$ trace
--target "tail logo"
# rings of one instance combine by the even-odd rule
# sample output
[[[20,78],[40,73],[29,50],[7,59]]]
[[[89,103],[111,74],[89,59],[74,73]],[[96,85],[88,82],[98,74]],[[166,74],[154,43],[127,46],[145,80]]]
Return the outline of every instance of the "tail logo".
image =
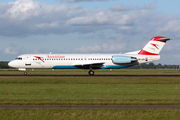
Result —
[[[149,43],[152,45],[158,49],[159,49],[157,44]]]

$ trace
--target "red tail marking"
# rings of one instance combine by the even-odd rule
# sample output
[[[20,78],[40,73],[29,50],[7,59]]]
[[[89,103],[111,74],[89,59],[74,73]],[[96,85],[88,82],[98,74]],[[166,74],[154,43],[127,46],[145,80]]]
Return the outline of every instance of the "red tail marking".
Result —
[[[157,40],[159,39],[166,38],[168,37],[159,36],[155,36],[157,37],[153,37],[151,40],[151,41],[155,41],[164,42],[164,41]],[[166,43],[167,42],[165,42],[165,43]]]
[[[157,46],[157,44],[149,43],[152,45],[158,49],[159,49]]]
[[[142,50],[137,54],[142,55],[159,55],[157,54],[148,52],[144,50]]]

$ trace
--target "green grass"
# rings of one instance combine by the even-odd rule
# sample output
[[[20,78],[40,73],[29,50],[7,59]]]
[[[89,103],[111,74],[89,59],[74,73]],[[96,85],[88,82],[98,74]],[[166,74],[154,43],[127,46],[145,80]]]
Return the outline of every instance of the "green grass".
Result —
[[[56,119],[65,120],[118,120],[122,119],[129,120],[158,120],[156,119],[163,120],[176,120],[180,119],[180,110],[178,109],[0,109],[0,112],[1,120],[13,119],[14,120],[24,120],[24,119],[28,120],[32,120],[36,119],[41,120],[58,120]]]
[[[153,105],[180,105],[180,77],[161,77],[157,78],[153,77],[96,77],[74,77],[76,78],[70,77],[0,77],[0,104],[4,105],[5,104],[31,105]]]
[[[95,75],[137,75],[135,74],[142,75],[168,75],[172,74],[174,75],[178,75],[180,74],[180,70],[172,69],[113,69],[112,71],[108,69],[104,69],[106,70],[93,70],[95,71]],[[30,75],[88,75],[88,71],[90,70],[67,70],[69,69],[62,70],[56,69],[53,71],[50,69],[34,69],[34,71],[33,71],[30,69],[27,70],[29,76]],[[19,71],[15,69],[7,69],[5,70],[3,69],[0,70],[0,75],[14,75],[18,74],[19,75],[23,75],[24,73],[23,71]]]
[[[180,91],[180,85],[145,85],[141,84],[131,85],[130,84],[126,85],[125,84],[119,85],[111,85],[113,84],[107,85],[102,84],[100,85],[93,85],[89,84],[89,85],[78,84],[74,85],[68,84],[69,85],[64,84],[58,85],[52,84],[54,85],[48,84],[44,85],[44,84],[39,85],[33,84],[29,85],[23,84],[20,85],[17,84],[13,85],[0,85],[1,90],[0,91],[1,95],[0,96],[0,104],[40,104],[44,105],[49,104],[53,104],[70,105],[68,104],[84,105],[88,104],[93,105],[91,104],[100,105],[111,105],[138,104],[142,105],[143,104],[180,104],[180,97],[179,99]]]
[[[31,77],[23,76],[21,77],[0,77],[0,104],[3,105],[61,105],[180,105],[180,77],[91,77]],[[54,120],[58,119],[65,120],[107,120],[111,119],[116,120],[116,119],[137,120],[145,120],[159,119],[163,120],[176,119],[180,119],[180,109],[0,109],[0,115],[2,120],[13,119],[23,120],[25,119],[29,120],[40,119],[47,120],[51,119]],[[129,75],[130,74],[159,74],[163,75],[170,74],[180,74],[179,69],[176,73],[176,70],[131,70],[115,70],[111,71],[107,70],[99,70],[95,71],[95,75],[103,75],[108,74],[112,75],[125,74]],[[28,70],[28,74],[33,75],[39,74],[60,75],[74,75],[87,75],[87,70],[57,70],[53,71],[49,70],[36,70],[34,71]],[[0,70],[0,74],[23,74],[23,71],[9,70]]]
[[[0,77],[0,84],[180,84],[180,77],[92,77],[94,76],[86,77],[36,77],[20,76],[12,77],[10,76],[6,77],[2,76],[4,77]]]

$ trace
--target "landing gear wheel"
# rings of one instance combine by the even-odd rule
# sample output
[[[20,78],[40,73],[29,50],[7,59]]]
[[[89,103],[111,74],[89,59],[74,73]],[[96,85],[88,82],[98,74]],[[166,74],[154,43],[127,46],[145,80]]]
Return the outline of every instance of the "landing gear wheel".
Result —
[[[24,75],[27,75],[27,72],[24,72]]]
[[[89,73],[89,75],[94,75],[94,71],[90,70]]]

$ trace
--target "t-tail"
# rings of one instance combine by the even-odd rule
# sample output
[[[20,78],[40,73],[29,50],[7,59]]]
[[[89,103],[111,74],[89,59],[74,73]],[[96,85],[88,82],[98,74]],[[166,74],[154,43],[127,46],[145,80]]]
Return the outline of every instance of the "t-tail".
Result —
[[[169,38],[161,36],[155,36],[157,37],[153,37],[146,45],[138,54],[139,55],[159,55],[160,52],[163,47],[167,41],[172,39],[173,38]]]

